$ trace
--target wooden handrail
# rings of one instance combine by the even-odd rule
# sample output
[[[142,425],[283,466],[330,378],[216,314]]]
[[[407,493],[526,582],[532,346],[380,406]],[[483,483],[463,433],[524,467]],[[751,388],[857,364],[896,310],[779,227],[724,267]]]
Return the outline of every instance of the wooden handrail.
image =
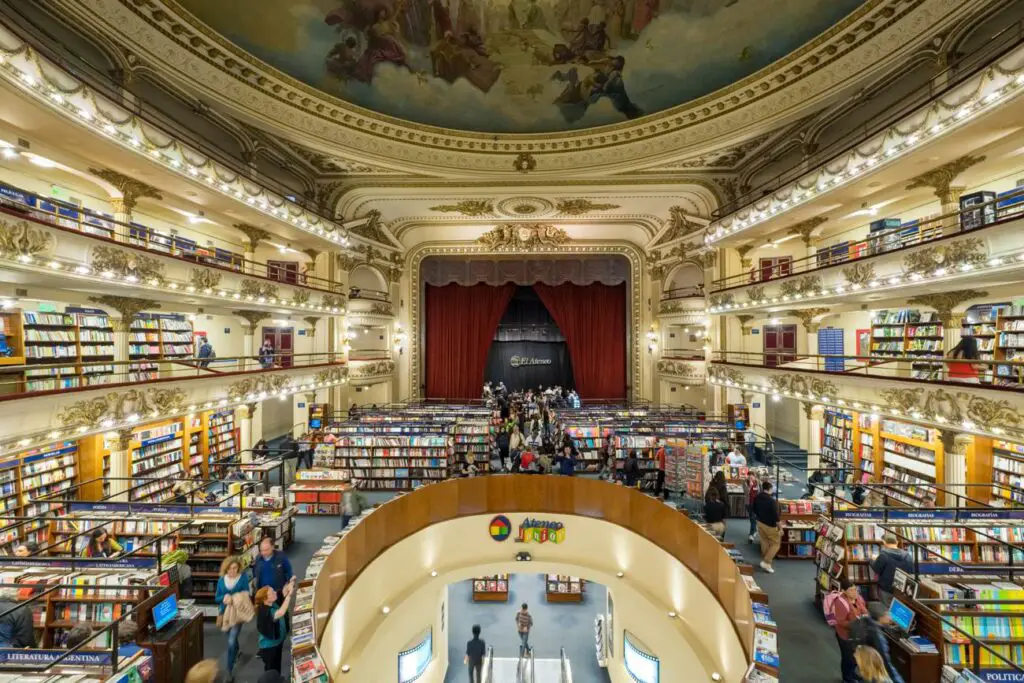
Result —
[[[749,663],[753,659],[753,637],[752,600],[738,567],[718,541],[686,516],[658,500],[631,489],[597,480],[563,476],[494,475],[450,480],[430,485],[393,499],[376,510],[346,534],[330,553],[315,582],[313,611],[319,649],[327,622],[347,590],[357,582],[362,572],[380,555],[396,544],[433,525],[469,516],[526,512],[571,515],[601,520],[633,532],[653,544],[689,569],[709,590],[729,617]]]

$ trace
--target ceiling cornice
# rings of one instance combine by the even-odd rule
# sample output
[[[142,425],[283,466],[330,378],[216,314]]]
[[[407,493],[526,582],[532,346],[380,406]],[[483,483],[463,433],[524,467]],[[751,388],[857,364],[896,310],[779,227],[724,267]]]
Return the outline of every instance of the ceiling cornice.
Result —
[[[294,142],[358,164],[450,176],[516,176],[518,170],[529,169],[530,177],[576,172],[591,175],[640,169],[740,144],[807,113],[862,80],[898,66],[906,55],[965,13],[987,5],[990,0],[869,0],[842,22],[782,60],[718,92],[660,113],[616,125],[570,132],[528,135],[499,135],[461,132],[414,124],[371,112],[314,89],[256,60],[194,19],[172,0],[130,2],[123,0],[50,0],[52,8],[72,15],[80,29],[94,31],[146,59],[150,67],[187,83],[201,95],[233,109],[233,114],[255,125],[272,130]]]

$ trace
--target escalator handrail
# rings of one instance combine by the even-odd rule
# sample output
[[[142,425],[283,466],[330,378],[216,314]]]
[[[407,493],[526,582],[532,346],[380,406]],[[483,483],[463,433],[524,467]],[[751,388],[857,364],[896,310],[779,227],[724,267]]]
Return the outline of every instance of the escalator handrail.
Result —
[[[493,675],[494,653],[493,646],[488,646],[486,652],[481,673],[481,678],[480,683],[493,683]]]

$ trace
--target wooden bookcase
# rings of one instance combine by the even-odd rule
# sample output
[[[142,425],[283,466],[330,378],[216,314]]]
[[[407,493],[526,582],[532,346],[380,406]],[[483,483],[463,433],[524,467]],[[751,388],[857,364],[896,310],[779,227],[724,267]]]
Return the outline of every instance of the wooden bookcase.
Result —
[[[946,503],[943,494],[927,487],[927,483],[942,486],[944,479],[944,449],[937,430],[886,418],[873,418],[865,413],[854,413],[853,449],[855,466],[868,472],[861,475],[862,481],[874,483],[919,483],[923,485],[920,489],[902,486],[885,489],[886,503],[892,505],[910,507],[924,507],[931,503],[940,506]]]
[[[816,523],[818,519],[829,512],[829,504],[823,501],[813,500],[789,500],[782,499],[778,501],[780,509],[781,546],[778,554],[779,558],[813,560],[816,540]]]
[[[289,503],[295,506],[298,515],[341,515],[343,497],[353,486],[347,482],[348,475],[346,471],[333,469],[308,469],[296,472],[296,482],[288,488]]]
[[[487,419],[460,419],[455,422],[452,431],[453,464],[455,471],[460,471],[467,464],[469,455],[471,455],[478,474],[486,474],[490,472],[490,440],[492,432],[492,428]]]
[[[569,603],[582,602],[584,598],[586,581],[579,577],[565,575],[545,574],[546,598],[549,603]]]
[[[0,492],[3,511],[10,516],[34,517],[49,511],[63,510],[63,504],[58,502],[32,502],[33,498],[54,494],[73,488],[79,480],[78,460],[78,447],[76,441],[65,441],[50,448],[26,451],[0,462]],[[0,554],[11,554],[18,543],[28,541],[44,544],[48,536],[48,528],[44,520],[35,520],[8,532],[0,540]]]
[[[335,460],[341,462],[349,474],[354,488],[368,490],[411,490],[422,482],[437,481],[447,478],[450,437],[442,433],[412,435],[394,434],[347,435],[339,437],[335,443]]]
[[[498,574],[498,575],[478,577],[472,578],[472,600],[475,602],[507,602],[509,597],[509,574]]]

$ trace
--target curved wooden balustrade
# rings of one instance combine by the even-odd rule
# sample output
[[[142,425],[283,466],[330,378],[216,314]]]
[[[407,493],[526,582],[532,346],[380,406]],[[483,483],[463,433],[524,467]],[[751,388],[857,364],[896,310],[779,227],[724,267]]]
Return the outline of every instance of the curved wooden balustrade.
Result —
[[[602,520],[632,531],[648,540],[689,568],[708,588],[729,616],[749,662],[753,652],[753,625],[751,599],[736,565],[717,541],[688,518],[653,498],[630,489],[596,480],[571,477],[535,475],[495,475],[451,480],[430,485],[392,500],[375,511],[346,535],[333,549],[315,583],[314,611],[318,641],[332,612],[347,589],[357,581],[362,570],[389,547],[431,525],[466,516],[524,512],[574,515]]]

